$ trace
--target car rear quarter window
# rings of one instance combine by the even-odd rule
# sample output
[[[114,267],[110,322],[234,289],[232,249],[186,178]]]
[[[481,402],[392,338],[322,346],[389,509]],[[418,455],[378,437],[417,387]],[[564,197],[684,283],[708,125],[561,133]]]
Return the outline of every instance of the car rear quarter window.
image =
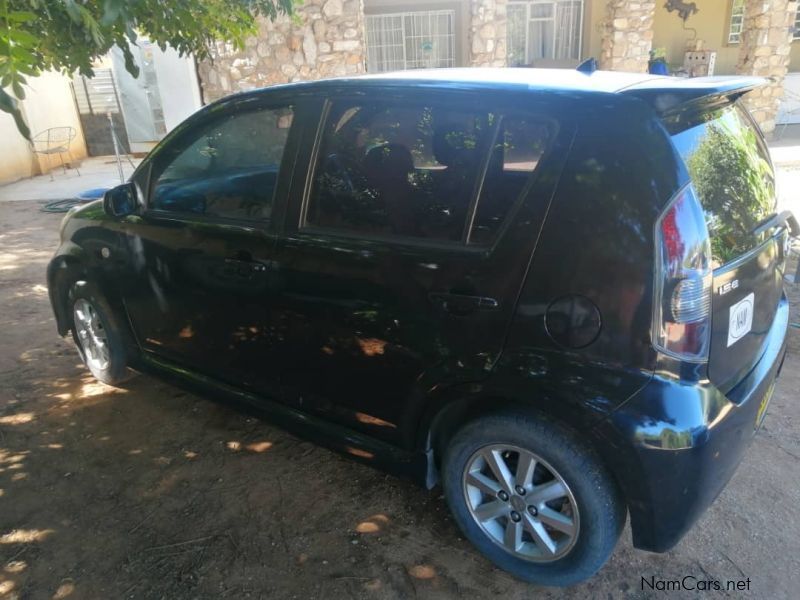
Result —
[[[291,106],[232,113],[214,121],[193,134],[189,134],[157,157],[151,186],[150,208],[161,211],[235,219],[262,220],[270,218],[279,169],[294,115]]]
[[[498,112],[443,104],[337,101],[332,106],[324,127],[305,217],[306,225],[372,236],[395,236],[464,243],[467,226],[471,223],[469,241],[474,244],[490,244],[535,169],[552,134],[552,126],[545,121],[527,117],[504,117]],[[477,207],[474,199],[480,193]]]
[[[513,206],[530,184],[545,151],[548,147],[555,134],[555,123],[533,116],[516,116],[508,115],[501,118],[499,123],[481,192],[469,239],[470,244],[488,244],[494,241]]]
[[[755,235],[752,231],[775,211],[776,202],[774,173],[767,148],[762,136],[742,107],[736,103],[727,106],[693,115],[687,120],[670,124],[673,142],[688,168],[695,190],[704,210],[711,241],[714,268],[728,262],[757,246],[767,234]]]

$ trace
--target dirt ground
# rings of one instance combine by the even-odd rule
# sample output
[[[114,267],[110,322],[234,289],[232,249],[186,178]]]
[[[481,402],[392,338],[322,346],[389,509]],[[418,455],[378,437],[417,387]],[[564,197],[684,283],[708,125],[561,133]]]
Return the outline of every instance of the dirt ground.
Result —
[[[792,348],[763,427],[732,482],[705,516],[674,550],[661,556],[633,550],[628,529],[607,566],[592,581],[565,591],[538,588],[522,583],[496,569],[473,550],[450,519],[439,489],[429,492],[298,439],[236,409],[141,375],[122,391],[94,383],[69,342],[58,338],[46,293],[45,266],[57,244],[59,216],[40,213],[35,202],[0,202],[0,563],[0,598],[445,598],[645,598],[641,578],[749,580],[749,598],[796,598],[800,584],[800,407],[798,403],[800,334],[793,328]]]

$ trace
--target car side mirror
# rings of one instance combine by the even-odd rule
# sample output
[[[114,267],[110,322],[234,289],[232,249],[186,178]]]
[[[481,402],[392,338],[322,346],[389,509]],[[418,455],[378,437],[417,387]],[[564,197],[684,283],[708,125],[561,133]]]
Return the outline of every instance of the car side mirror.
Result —
[[[137,209],[136,191],[132,183],[124,183],[105,192],[103,200],[103,204],[105,213],[114,218],[121,218],[135,213]]]

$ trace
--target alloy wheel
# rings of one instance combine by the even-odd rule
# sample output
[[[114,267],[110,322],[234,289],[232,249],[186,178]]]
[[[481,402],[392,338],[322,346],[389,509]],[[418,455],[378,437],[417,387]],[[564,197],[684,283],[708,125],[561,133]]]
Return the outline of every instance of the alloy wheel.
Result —
[[[491,540],[515,556],[533,562],[551,562],[564,556],[575,544],[579,531],[579,516],[576,502],[571,490],[562,477],[546,462],[534,453],[519,447],[498,444],[486,446],[475,452],[469,460],[463,474],[463,491],[468,508],[476,523]]]
[[[87,366],[101,371],[107,368],[110,360],[107,334],[101,319],[96,309],[88,300],[81,298],[74,303],[74,321],[77,335],[84,353]]]

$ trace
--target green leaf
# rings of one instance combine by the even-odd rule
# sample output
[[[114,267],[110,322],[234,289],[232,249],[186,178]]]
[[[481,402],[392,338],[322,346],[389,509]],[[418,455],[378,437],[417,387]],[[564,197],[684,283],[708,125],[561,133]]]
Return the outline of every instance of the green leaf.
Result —
[[[42,72],[34,66],[30,64],[21,63],[17,63],[15,66],[17,72],[20,73],[31,76],[37,76]]]
[[[23,46],[15,45],[10,48],[9,56],[12,57],[13,61],[31,64],[35,64],[37,60],[33,53],[27,48]]]
[[[30,33],[26,31],[17,29],[12,29],[9,33],[9,38],[15,42],[29,47],[35,48],[39,41],[37,37]]]
[[[36,20],[37,16],[35,13],[27,11],[13,11],[8,13],[4,17],[10,22],[16,22],[16,23],[32,21]]]
[[[67,13],[72,20],[77,24],[81,24],[81,15],[80,6],[75,3],[75,0],[64,0],[64,5]]]
[[[9,114],[13,117],[18,130],[23,137],[30,141],[31,137],[30,130],[25,122],[22,114],[19,109],[17,101],[2,89],[0,89],[0,110]]]
[[[125,31],[127,36],[131,43],[136,43],[137,38],[137,34],[135,30],[130,24],[126,24],[126,26]]]
[[[128,45],[124,44],[125,45],[120,45],[124,58],[126,70],[136,79],[139,75],[139,68],[135,61],[133,54],[132,54]]]
[[[103,4],[103,15],[100,21],[103,25],[108,25],[116,21],[120,16],[124,7],[124,0],[105,0]]]
[[[12,83],[12,89],[17,99],[21,100],[25,100],[25,91],[21,84],[19,80],[14,80]]]

